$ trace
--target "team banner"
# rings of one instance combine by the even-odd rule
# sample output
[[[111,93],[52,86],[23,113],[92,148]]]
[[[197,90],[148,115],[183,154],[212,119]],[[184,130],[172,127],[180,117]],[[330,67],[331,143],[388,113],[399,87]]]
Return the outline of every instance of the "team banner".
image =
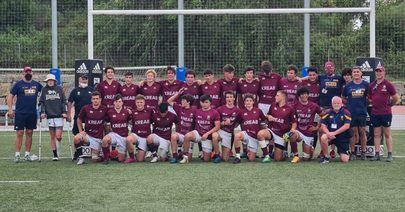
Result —
[[[82,74],[86,74],[88,76],[89,82],[89,86],[95,87],[95,86],[103,80],[103,69],[104,69],[102,60],[96,60],[98,59],[92,60],[85,60],[77,59],[79,60],[75,60],[75,86],[77,87],[79,82],[79,78]]]

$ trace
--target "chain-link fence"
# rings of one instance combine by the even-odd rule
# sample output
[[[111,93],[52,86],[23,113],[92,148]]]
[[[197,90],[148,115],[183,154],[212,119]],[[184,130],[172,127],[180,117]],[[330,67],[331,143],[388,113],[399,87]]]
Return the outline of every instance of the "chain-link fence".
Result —
[[[198,71],[207,68],[217,71],[226,63],[234,64],[239,72],[246,66],[252,65],[257,67],[261,60],[271,60],[278,71],[282,72],[288,64],[303,66],[304,57],[303,14],[281,14],[279,15],[215,15],[185,16],[185,66]],[[177,16],[167,15],[163,16],[94,16],[94,58],[103,59],[105,64],[122,67],[171,65],[177,64]],[[0,68],[19,68],[25,65],[44,68],[51,66],[51,3],[47,0],[1,0],[0,5]],[[334,60],[338,69],[354,65],[356,57],[369,57],[369,15],[364,13],[336,13],[332,14],[311,14],[311,64],[321,67],[327,59]],[[405,2],[397,0],[377,0],[376,31],[376,55],[384,59],[390,78],[402,81],[405,77]],[[73,68],[75,59],[87,58],[87,0],[66,0],[58,2],[58,63],[61,68]],[[300,0],[279,1],[275,0],[259,0],[255,1],[235,0],[206,1],[201,0],[184,0],[185,9],[266,8],[302,8],[304,3]],[[177,9],[177,0],[144,0],[140,1],[126,0],[117,1],[103,0],[94,0],[94,9]],[[311,7],[359,7],[368,6],[368,0],[340,0],[336,1],[312,0]]]

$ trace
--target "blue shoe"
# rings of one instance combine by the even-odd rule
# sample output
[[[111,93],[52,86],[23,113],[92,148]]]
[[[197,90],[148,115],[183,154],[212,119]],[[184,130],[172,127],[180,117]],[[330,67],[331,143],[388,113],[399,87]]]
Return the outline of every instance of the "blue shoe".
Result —
[[[175,158],[171,158],[170,161],[171,164],[174,164],[178,162],[177,158],[173,157]]]
[[[272,151],[270,152],[269,153],[269,157],[272,159],[274,159],[274,152]]]
[[[242,153],[240,158],[247,158],[247,153],[243,152],[245,153]]]
[[[213,163],[220,163],[221,161],[221,157],[217,156],[213,161]]]

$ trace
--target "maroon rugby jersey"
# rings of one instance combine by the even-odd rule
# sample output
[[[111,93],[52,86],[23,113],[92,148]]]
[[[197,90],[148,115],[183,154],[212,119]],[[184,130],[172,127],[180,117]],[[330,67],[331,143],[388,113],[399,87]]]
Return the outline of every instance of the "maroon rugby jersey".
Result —
[[[297,128],[300,132],[306,136],[313,137],[316,133],[316,131],[313,131],[309,130],[312,128],[314,122],[315,116],[315,114],[320,114],[321,112],[320,107],[315,103],[308,101],[308,104],[304,105],[300,102],[298,101],[294,107],[295,111],[295,115],[297,122]]]
[[[284,133],[290,131],[292,124],[297,122],[296,121],[295,114],[293,109],[289,106],[287,104],[282,107],[279,107],[278,104],[275,104],[270,107],[268,114],[276,118],[276,121],[269,121],[269,128],[277,135],[281,137],[282,137]]]
[[[144,85],[140,87],[139,92],[141,94],[145,97],[145,106],[148,108],[155,109],[158,107],[159,103],[159,97],[161,96],[162,90],[161,86],[159,83],[155,82],[150,86],[146,83],[144,83]]]
[[[136,109],[133,110],[132,115],[132,132],[136,134],[141,137],[145,138],[149,135],[151,134],[151,130],[152,116],[153,111],[150,109],[146,109],[146,108],[140,111]]]
[[[369,86],[369,99],[371,99],[372,103],[372,109],[371,114],[376,115],[387,115],[392,114],[392,110],[391,109],[392,105],[390,105],[391,97],[397,93],[395,87],[387,80],[385,79],[379,84],[378,85],[376,81],[372,82]]]
[[[106,107],[102,105],[97,109],[95,109],[91,104],[87,104],[89,105],[86,105],[81,109],[78,117],[80,118],[85,125],[84,129],[86,133],[90,136],[95,138],[102,139],[104,135],[104,123],[107,111]]]
[[[205,111],[201,109],[197,109],[196,111],[195,118],[195,129],[201,136],[209,131],[215,127],[215,121],[220,121],[220,117],[218,112],[214,109],[211,109],[207,111]]]
[[[132,83],[129,87],[125,84],[121,86],[120,89],[119,93],[121,93],[124,106],[132,109],[133,108],[135,107],[135,96],[137,95],[139,87],[137,85],[133,84]]]
[[[261,129],[261,125],[260,127],[261,122],[265,122],[266,118],[262,111],[255,107],[251,109],[253,110],[243,109],[241,111],[239,117],[240,122],[241,126],[241,130],[246,132],[247,134],[253,138],[257,139],[257,134]]]
[[[222,98],[223,96],[221,103],[221,105],[225,105],[226,103],[225,96],[225,92],[230,91],[232,91],[236,97],[237,92],[238,88],[238,84],[239,78],[234,77],[234,78],[231,79],[231,81],[228,81],[223,78],[218,80],[218,84],[220,84],[222,93],[221,94]],[[236,105],[236,102],[235,103]]]
[[[159,82],[162,88],[162,102],[167,102],[168,99],[178,93],[178,92],[184,83],[184,82],[177,80],[171,83],[168,80],[164,80]]]
[[[188,94],[193,96],[194,97],[194,101],[192,103],[193,106],[195,106],[199,107],[200,105],[199,101],[200,93],[199,84],[196,82],[195,82],[191,85],[187,85],[189,84],[185,83],[181,86],[185,88],[184,92],[183,90],[183,95]]]
[[[163,117],[161,113],[157,112],[152,114],[153,128],[153,133],[154,133],[162,138],[170,141],[171,137],[173,123],[177,123],[177,116],[170,112],[166,112],[168,113]]]
[[[307,87],[309,91],[309,101],[314,102],[314,103],[319,104],[319,100],[320,88],[319,83],[320,82],[316,81],[305,80],[301,82],[300,87]]]
[[[101,93],[102,101],[102,105],[106,106],[108,108],[113,108],[114,106],[114,99],[115,95],[119,93],[121,85],[115,80],[113,80],[111,84],[107,84],[109,83],[105,80],[103,81],[97,85],[96,90],[100,92]]]
[[[223,105],[216,109],[220,116],[220,121],[222,122],[228,120],[226,119],[230,119],[231,123],[231,125],[222,126],[221,129],[227,132],[232,133],[239,123],[238,119],[240,111],[240,109],[235,106],[233,108],[229,108],[225,105]]]
[[[131,119],[131,116],[126,108],[122,108],[120,112],[117,112],[115,108],[112,108],[108,110],[106,118],[106,122],[109,122],[112,130],[112,132],[114,132],[123,137],[127,137],[128,135],[128,123]]]
[[[297,99],[296,92],[297,94],[297,89],[300,83],[298,80],[291,81],[286,78],[282,78],[280,81],[280,90],[282,90],[286,92],[287,94],[287,103],[289,106],[293,106],[296,103]]]
[[[184,135],[194,130],[195,123],[194,122],[195,115],[196,109],[193,107],[192,107],[188,109],[182,108],[179,104],[175,103],[173,105],[173,109],[174,109],[178,117],[179,122],[176,127],[176,132],[177,132]]]
[[[200,93],[201,95],[205,94],[210,95],[211,99],[212,97],[211,107],[214,108],[219,107],[221,104],[221,86],[219,83],[215,82],[214,83],[210,85],[206,82],[204,84],[200,86]]]
[[[259,75],[260,86],[259,95],[259,103],[270,104],[271,104],[275,101],[275,97],[278,90],[279,90],[279,86],[281,78],[280,74],[274,73],[270,73],[270,75],[265,75],[267,74],[263,73]]]
[[[258,95],[257,97],[260,87],[260,82],[257,80],[253,80],[252,82],[248,82],[244,79],[239,82],[238,83],[238,93],[242,94],[241,95],[239,100],[238,98],[239,108],[245,108],[243,99],[247,95],[245,94],[250,94],[254,96],[254,107],[257,107],[258,103]]]

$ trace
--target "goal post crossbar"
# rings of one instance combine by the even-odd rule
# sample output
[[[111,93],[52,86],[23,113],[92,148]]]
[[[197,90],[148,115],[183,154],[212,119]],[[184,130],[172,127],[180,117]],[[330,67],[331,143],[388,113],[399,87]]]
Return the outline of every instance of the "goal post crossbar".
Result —
[[[254,14],[254,15],[261,14],[296,14],[319,13],[360,13],[371,12],[371,7],[355,7],[351,8],[291,8],[269,9],[199,9],[177,10],[94,10],[88,11],[94,15],[139,15],[143,16],[148,15],[240,15],[247,14],[245,15]]]
[[[138,15],[142,16],[153,15],[179,15],[179,20],[185,15],[241,15],[246,14],[246,15],[269,14],[306,14],[305,22],[306,30],[304,30],[305,35],[304,42],[309,42],[309,14],[340,13],[369,13],[370,17],[370,40],[369,44],[370,52],[370,57],[376,57],[375,44],[375,37],[376,31],[375,27],[376,7],[376,0],[370,0],[369,7],[358,7],[336,8],[278,8],[256,9],[183,9],[182,0],[178,0],[179,9],[165,10],[93,10],[93,0],[88,0],[88,59],[93,59],[93,16],[98,15]],[[181,39],[184,34],[181,30],[183,26],[179,26],[185,22],[179,21],[178,30],[179,28],[179,66],[183,68],[184,56],[184,38],[181,42]],[[309,65],[309,59],[310,55],[309,50],[309,43],[304,46],[305,57],[304,61],[305,65]],[[305,5],[309,5],[310,0],[305,0]]]

